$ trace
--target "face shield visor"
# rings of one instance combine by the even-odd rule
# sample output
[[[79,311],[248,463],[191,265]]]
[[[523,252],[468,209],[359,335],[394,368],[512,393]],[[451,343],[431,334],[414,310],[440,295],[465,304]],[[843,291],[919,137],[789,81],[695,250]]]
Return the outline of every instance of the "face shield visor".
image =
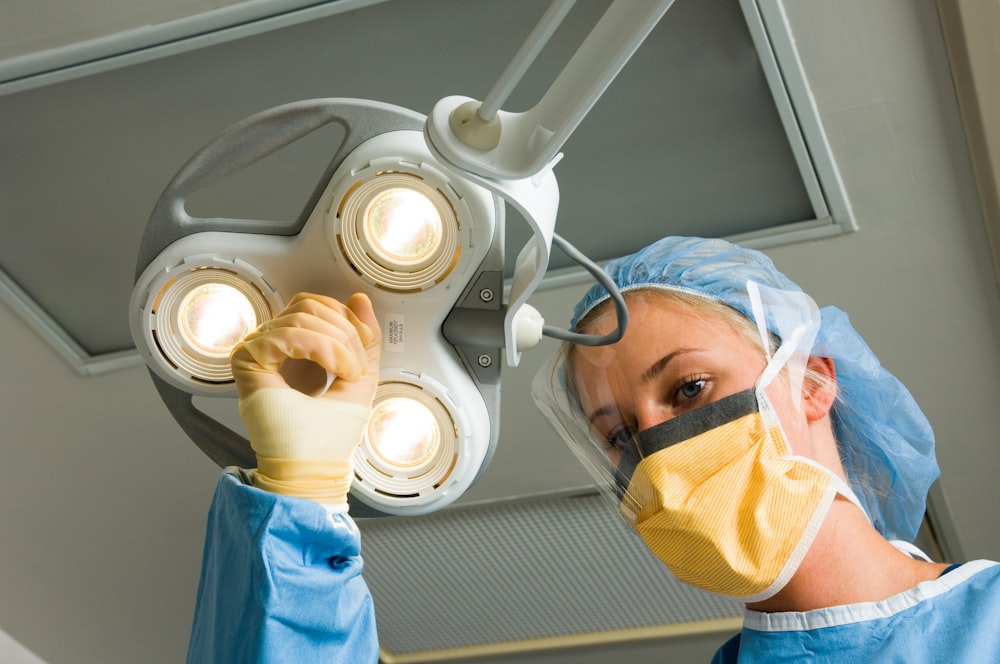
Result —
[[[665,291],[662,299],[680,303],[693,321],[685,342],[676,342],[660,332],[664,321],[655,310],[658,295],[644,298],[649,305],[640,311],[630,306],[630,332],[617,344],[589,350],[566,344],[540,368],[532,384],[534,399],[545,416],[594,479],[595,483],[634,529],[646,516],[661,508],[656,487],[650,487],[650,473],[636,473],[644,461],[678,445],[686,445],[685,469],[661,468],[656,474],[656,483],[684,483],[746,449],[746,422],[752,418],[763,436],[777,431],[779,454],[793,455],[787,441],[800,435],[801,419],[781,411],[799,410],[807,361],[821,321],[816,304],[802,292],[779,290],[748,281],[753,320],[747,320],[725,304],[700,295],[656,285],[641,290]],[[658,374],[678,347],[690,345],[691,337],[706,341],[698,347],[729,349],[743,343],[750,353],[713,352],[690,353],[691,361]],[[652,423],[638,412],[649,407],[649,399],[660,399],[661,421]],[[720,373],[729,378],[707,398],[698,403],[698,393]],[[697,406],[673,415],[677,401],[688,400]]]

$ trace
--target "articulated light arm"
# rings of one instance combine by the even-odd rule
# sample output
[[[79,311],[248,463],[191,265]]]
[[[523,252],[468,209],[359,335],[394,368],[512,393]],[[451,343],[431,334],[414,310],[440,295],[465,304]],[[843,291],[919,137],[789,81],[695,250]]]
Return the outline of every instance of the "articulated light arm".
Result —
[[[498,179],[520,179],[533,176],[548,167],[566,141],[667,10],[675,0],[615,0],[535,107],[522,113],[511,113],[499,109],[574,3],[570,0],[556,0],[483,103],[466,97],[452,96],[439,100],[428,117],[426,134],[435,151],[456,169]]]
[[[529,320],[537,315],[525,302],[539,285],[548,265],[558,206],[558,188],[552,171],[562,146],[675,0],[615,0],[535,107],[519,114],[499,110],[574,4],[575,0],[555,0],[483,102],[460,96],[450,96],[439,101],[428,116],[424,135],[433,154],[457,173],[500,195],[526,218],[534,234],[517,259],[504,327],[507,361],[510,366],[518,365],[521,350],[534,344],[518,331],[541,330],[541,320]]]

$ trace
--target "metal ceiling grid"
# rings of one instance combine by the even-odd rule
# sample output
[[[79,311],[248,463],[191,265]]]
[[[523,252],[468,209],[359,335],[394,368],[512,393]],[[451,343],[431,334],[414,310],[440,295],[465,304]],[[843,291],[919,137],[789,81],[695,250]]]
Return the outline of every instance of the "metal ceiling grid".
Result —
[[[362,520],[360,524],[364,544],[365,576],[374,596],[383,662],[389,664],[450,660],[670,636],[679,633],[735,633],[740,627],[744,607],[737,601],[704,592],[676,581],[617,515],[606,498],[591,492],[460,507],[421,517]]]

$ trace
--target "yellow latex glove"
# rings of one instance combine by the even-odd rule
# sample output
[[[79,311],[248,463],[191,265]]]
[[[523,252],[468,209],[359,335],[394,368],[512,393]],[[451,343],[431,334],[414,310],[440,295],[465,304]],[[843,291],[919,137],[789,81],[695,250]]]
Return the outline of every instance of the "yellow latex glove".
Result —
[[[239,408],[258,462],[253,485],[268,491],[315,500],[333,509],[346,509],[347,495],[353,476],[352,454],[362,437],[370,415],[371,404],[378,383],[381,335],[370,301],[363,293],[352,296],[345,305],[330,297],[305,293],[296,295],[277,316],[243,339],[231,353],[232,368],[239,394]],[[327,373],[334,379],[326,391]]]

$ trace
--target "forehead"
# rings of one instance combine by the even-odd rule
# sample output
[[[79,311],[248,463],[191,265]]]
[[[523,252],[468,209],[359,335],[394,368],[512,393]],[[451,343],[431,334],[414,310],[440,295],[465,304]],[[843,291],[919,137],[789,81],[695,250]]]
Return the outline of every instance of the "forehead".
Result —
[[[578,351],[593,356],[605,353],[617,353],[639,341],[645,340],[653,336],[666,336],[657,332],[671,331],[674,335],[697,336],[701,338],[728,337],[737,332],[737,320],[742,321],[742,315],[723,304],[692,296],[679,295],[672,292],[649,289],[629,292],[624,295],[629,314],[628,330],[621,342],[609,346],[597,347],[575,347]],[[601,335],[608,333],[617,326],[616,312],[610,301],[605,301],[595,309],[591,316],[582,321],[577,331]],[[744,321],[748,329],[753,327],[749,321]]]
[[[573,371],[578,387],[584,388],[598,372],[609,378],[611,374],[619,375],[622,381],[634,384],[651,365],[669,354],[682,349],[715,354],[723,358],[732,358],[741,354],[755,351],[747,335],[737,328],[738,314],[724,315],[709,303],[680,301],[656,292],[633,292],[626,297],[629,314],[629,324],[623,339],[616,344],[600,347],[576,346],[573,350]],[[606,307],[597,314],[586,327],[586,333],[605,334],[617,325],[613,307]]]

